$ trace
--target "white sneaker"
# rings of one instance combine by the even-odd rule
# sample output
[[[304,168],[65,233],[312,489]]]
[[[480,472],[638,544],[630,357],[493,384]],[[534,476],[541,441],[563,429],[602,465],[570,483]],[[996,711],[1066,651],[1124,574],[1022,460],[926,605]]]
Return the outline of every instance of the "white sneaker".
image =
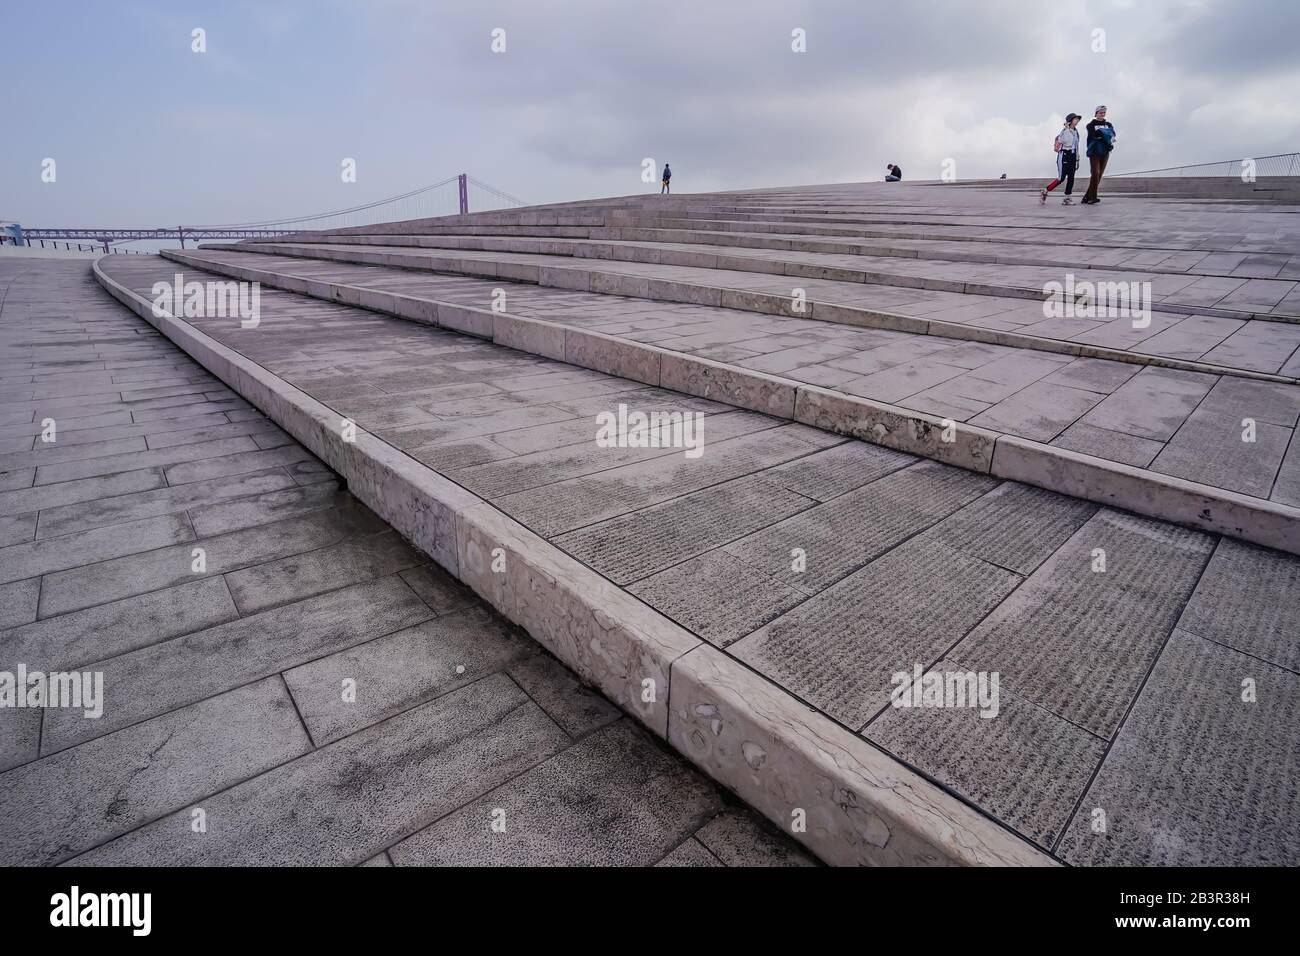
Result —
[[[1062,201],[1062,205],[1074,205],[1074,201],[1070,197],[1066,196]]]

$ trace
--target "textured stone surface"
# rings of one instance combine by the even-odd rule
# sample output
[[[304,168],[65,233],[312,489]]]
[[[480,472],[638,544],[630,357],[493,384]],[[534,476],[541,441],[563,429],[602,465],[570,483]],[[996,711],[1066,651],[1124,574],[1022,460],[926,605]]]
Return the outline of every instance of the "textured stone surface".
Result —
[[[728,545],[725,551],[788,585],[811,594],[821,590],[994,487],[994,480],[926,461],[897,472]],[[797,548],[807,561],[804,571],[793,570]]]
[[[769,577],[749,564],[719,550],[675,566],[629,586],[629,591],[682,626],[718,647],[724,647],[770,621],[805,600],[807,595]]]
[[[9,865],[55,864],[156,818],[307,752],[311,746],[282,682],[276,676],[171,712],[0,776],[0,803],[7,811],[0,819],[0,853]]]
[[[776,834],[758,823],[750,814],[725,810],[697,832],[698,842],[727,865],[751,867],[768,866],[811,866],[817,863],[783,835]]]
[[[1179,629],[1230,647],[1293,671],[1300,671],[1300,559],[1227,539],[1221,539],[1178,623]]]
[[[924,534],[950,547],[1026,576],[1062,546],[1069,537],[1098,510],[1094,504],[1008,481],[941,521]]]
[[[563,748],[567,738],[508,678],[496,675],[397,716],[203,801],[209,828],[207,834],[192,834],[188,810],[169,815],[76,858],[77,865],[131,865],[166,859],[174,865],[288,865],[357,864],[490,787]]]
[[[763,473],[764,480],[809,498],[824,502],[862,486],[915,462],[915,457],[863,442],[850,441],[786,464],[769,469]]]
[[[1200,533],[1115,512],[1102,511],[1086,524],[950,654],[953,661],[969,670],[1000,672],[1003,688],[1105,739],[1111,738],[1194,589],[1213,548],[1213,539]],[[1104,550],[1105,572],[1097,571],[1096,549]]]
[[[704,779],[664,752],[646,733],[625,720],[604,729],[395,846],[391,851],[396,865],[651,865],[697,827],[719,807],[716,792]],[[491,824],[498,809],[505,832],[494,831]]]
[[[1300,744],[1294,731],[1300,718],[1300,676],[1187,633],[1176,630],[1080,806],[1059,849],[1063,858],[1076,865],[1295,866],[1300,859],[1300,803],[1295,782],[1300,771]],[[1256,701],[1243,701],[1243,680],[1254,681]],[[1104,811],[1105,832],[1094,831],[1095,810]]]
[[[759,478],[745,477],[555,537],[553,542],[617,584],[634,582],[813,506],[816,502]]]
[[[494,501],[500,509],[539,534],[552,535],[664,501],[674,497],[747,474],[762,467],[779,464],[809,454],[820,446],[805,440],[809,435],[795,426],[787,426],[711,444],[699,459],[687,459],[679,455],[658,457],[645,464],[627,465],[553,486],[507,495]],[[820,443],[836,443],[828,435]]]
[[[997,716],[982,718],[980,710],[968,707],[916,708],[888,708],[865,729],[866,737],[975,803],[1049,850],[1066,823],[1078,799],[1106,750],[1104,741],[1009,692],[1004,685],[999,687]],[[935,665],[935,670],[969,672],[970,665],[944,659]]]
[[[53,709],[47,715],[42,744],[43,753],[51,753],[212,694],[411,625],[432,615],[402,582],[389,578],[372,583],[357,585],[170,640],[93,664],[92,669],[103,672],[106,698],[103,717],[93,721],[83,720],[77,712]]]
[[[1150,466],[1151,470],[1259,498],[1270,497],[1277,472],[1291,437],[1290,429],[1259,421],[1249,431],[1244,419],[1235,415],[1225,415],[1198,408],[1183,424]]]
[[[551,718],[573,737],[582,737],[620,717],[621,712],[601,694],[582,683],[554,657],[540,649],[513,660],[507,668],[509,674],[542,708]]]
[[[724,865],[697,840],[693,836],[672,851],[656,864],[657,867],[720,867]]]
[[[284,672],[285,680],[316,745],[320,745],[493,673],[531,649],[528,642],[486,611],[478,609],[457,612],[410,627]],[[345,697],[344,681],[351,681],[350,693]]]
[[[926,539],[913,539],[735,644],[731,649],[736,657],[854,730],[861,728],[889,699],[892,673],[912,671],[915,664],[927,665],[946,652],[1020,583],[1020,576]]]
[[[699,643],[691,635],[646,608],[630,596],[483,503],[461,514],[458,535],[460,545],[459,566],[462,579],[510,620],[527,628],[530,634],[578,674],[661,735],[666,731],[667,711],[664,695],[672,662]]]
[[[27,663],[29,667],[56,668],[75,667],[228,621],[239,615],[222,577],[192,582],[31,623],[0,634],[0,658]]]

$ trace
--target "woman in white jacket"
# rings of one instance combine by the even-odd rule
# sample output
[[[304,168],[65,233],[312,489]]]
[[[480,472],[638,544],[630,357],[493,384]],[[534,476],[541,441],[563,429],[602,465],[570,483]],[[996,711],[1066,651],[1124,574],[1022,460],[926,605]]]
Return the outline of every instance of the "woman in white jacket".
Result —
[[[1040,203],[1045,203],[1049,193],[1064,181],[1066,185],[1063,205],[1073,205],[1071,195],[1073,190],[1075,174],[1078,167],[1079,145],[1080,141],[1077,125],[1081,115],[1072,112],[1067,115],[1063,128],[1054,141],[1054,149],[1056,153],[1057,177],[1040,192]]]

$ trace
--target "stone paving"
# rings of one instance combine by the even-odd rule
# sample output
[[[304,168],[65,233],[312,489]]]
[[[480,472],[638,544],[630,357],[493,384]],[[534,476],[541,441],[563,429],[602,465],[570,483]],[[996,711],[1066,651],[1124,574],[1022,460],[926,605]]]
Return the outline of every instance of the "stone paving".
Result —
[[[0,670],[101,672],[103,715],[88,719],[81,709],[0,707],[0,863],[7,865],[194,864],[810,865],[812,859],[599,696],[343,490],[336,476],[260,413],[104,292],[91,276],[89,263],[0,261]],[[284,298],[281,322],[328,318],[330,308]],[[56,423],[55,442],[40,441],[48,418]],[[153,257],[136,261],[148,271],[162,265]],[[355,681],[355,701],[343,699],[347,681]]]
[[[884,329],[861,329],[794,317],[753,316],[721,308],[644,301],[520,285],[509,287],[511,313],[598,332],[921,411],[1290,506],[1300,506],[1300,445],[1291,442],[1300,412],[1300,386],[1193,371],[1149,366]],[[497,281],[447,277],[414,280],[374,266],[322,265],[239,252],[202,251],[203,260],[272,268],[283,274],[337,282],[480,307],[489,302]],[[1255,323],[1267,332],[1300,342],[1300,326]],[[1241,418],[1255,416],[1255,442],[1241,441]]]
[[[779,419],[619,378],[377,313],[264,288],[260,326],[248,331],[229,319],[188,319],[196,327],[466,489],[839,725],[925,775],[1066,863],[1295,864],[1300,861],[1300,802],[1294,782],[1300,751],[1295,621],[1300,617],[1300,558],[945,465]],[[977,710],[890,707],[891,675],[914,669],[999,672],[1002,701],[997,719],[982,719]],[[677,448],[612,447],[596,442],[597,416],[622,404],[642,410],[702,413],[704,453],[694,458]],[[1050,353],[1015,353],[1002,374],[1014,378],[1017,362],[1050,361],[1035,377],[1088,394],[1088,408],[1100,407],[1129,380],[1169,370],[1122,363],[1133,375],[1092,394],[1110,371]],[[591,313],[652,329],[685,325],[674,304],[592,295]],[[179,270],[174,262],[132,257],[103,263],[110,278],[144,296]],[[748,340],[788,335],[792,320],[734,311],[729,319]],[[384,281],[409,290],[444,283],[470,291],[479,280],[390,272]],[[367,267],[297,262],[293,267],[325,280]],[[410,859],[442,860],[435,838],[409,841]],[[1252,384],[1220,373],[1209,383],[1193,378],[1170,388],[1206,386],[1197,403],[1223,383]],[[880,332],[807,322],[829,338]],[[510,285],[509,296],[542,303],[546,290]],[[881,349],[937,338],[917,335],[875,343]],[[453,818],[439,832],[467,833],[473,826]],[[977,343],[958,341],[944,346],[971,352]],[[220,278],[186,269],[186,279]]]
[[[1131,319],[1044,318],[1042,302],[996,294],[1009,271],[1030,267],[768,250],[730,249],[788,269],[817,257],[823,271],[863,262],[891,284],[736,271],[737,257],[715,247],[619,240],[539,239],[504,236],[349,236],[351,243],[259,243],[200,250],[190,260],[265,271],[487,309],[502,280],[415,273],[412,268],[437,268],[536,279],[558,262],[592,286],[609,284],[604,294],[520,283],[507,286],[508,313],[591,331],[918,411],[1290,508],[1300,507],[1300,444],[1292,441],[1300,410],[1300,324],[1251,318],[1258,313],[1232,310],[1232,292],[1209,298],[1196,289],[1245,289],[1253,283],[1276,284],[1275,305],[1292,302],[1295,280],[1229,277],[1211,271],[1163,275],[1106,269],[1095,281],[1151,279],[1161,297],[1182,299],[1179,312],[1154,310],[1149,327],[1135,330]],[[639,277],[701,291],[788,297],[795,281],[815,303],[816,320],[786,314],[758,314],[714,305],[667,302],[648,291],[637,301]],[[1198,252],[1180,262],[1185,270],[1238,270],[1250,253]],[[929,323],[928,334],[895,327],[860,328],[862,314]],[[550,254],[480,251],[455,247],[464,244],[541,244]],[[955,286],[958,290],[900,287],[921,266],[933,274],[926,284]],[[1291,270],[1290,256],[1280,254],[1258,270]],[[1120,250],[1165,263],[1181,253]],[[487,224],[468,228],[487,232],[529,228]],[[671,252],[708,265],[668,264]],[[295,258],[288,256],[338,257],[383,265]],[[617,255],[642,255],[665,262],[617,261]],[[573,248],[583,242],[600,246],[577,258]],[[1033,267],[1039,280],[1064,274]],[[862,313],[847,326],[845,308]],[[646,232],[621,225],[606,232]],[[1046,350],[1064,345],[1084,354]],[[1283,231],[1277,244],[1296,243]],[[1196,315],[1198,304],[1218,314]]]

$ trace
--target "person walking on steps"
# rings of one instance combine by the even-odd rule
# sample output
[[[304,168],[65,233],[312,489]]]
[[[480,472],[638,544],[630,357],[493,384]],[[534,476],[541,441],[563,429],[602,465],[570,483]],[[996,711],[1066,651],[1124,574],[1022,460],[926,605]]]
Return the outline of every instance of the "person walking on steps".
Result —
[[[670,194],[670,183],[672,172],[668,163],[666,162],[663,169],[661,189],[661,194]]]
[[[1054,141],[1054,149],[1056,153],[1057,177],[1040,192],[1040,203],[1045,203],[1050,192],[1064,181],[1066,189],[1062,205],[1073,205],[1072,194],[1078,162],[1079,140],[1077,125],[1081,115],[1071,112],[1065,117],[1065,125]]]
[[[1100,202],[1097,193],[1117,137],[1113,126],[1107,119],[1107,107],[1101,104],[1095,111],[1094,119],[1087,124],[1086,152],[1090,162],[1090,179],[1088,188],[1082,201],[1083,204],[1096,204]]]

